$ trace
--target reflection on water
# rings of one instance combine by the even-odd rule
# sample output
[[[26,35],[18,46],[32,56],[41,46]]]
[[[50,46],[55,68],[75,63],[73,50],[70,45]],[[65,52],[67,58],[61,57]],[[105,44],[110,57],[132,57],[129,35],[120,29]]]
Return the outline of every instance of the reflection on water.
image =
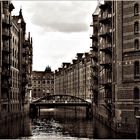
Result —
[[[56,108],[54,109],[42,109],[41,111],[41,115],[39,118],[35,118],[29,119],[28,117],[17,120],[14,122],[10,122],[7,124],[3,124],[0,131],[0,138],[17,138],[36,139],[40,138],[43,139],[43,138],[51,140],[63,140],[67,139],[72,140],[83,139],[87,140],[95,138],[95,139],[100,138],[135,138],[135,135],[121,134],[114,133],[114,132],[107,127],[103,125],[98,121],[94,119],[92,120],[86,119],[85,113],[84,113],[79,110],[71,109]]]
[[[1,127],[0,132],[0,139],[9,139],[7,138],[13,139],[23,136],[30,136],[32,135],[31,126],[31,121],[28,120],[30,120],[29,117],[25,117],[25,118],[16,119],[15,121],[9,121],[8,123],[4,123],[0,124]]]

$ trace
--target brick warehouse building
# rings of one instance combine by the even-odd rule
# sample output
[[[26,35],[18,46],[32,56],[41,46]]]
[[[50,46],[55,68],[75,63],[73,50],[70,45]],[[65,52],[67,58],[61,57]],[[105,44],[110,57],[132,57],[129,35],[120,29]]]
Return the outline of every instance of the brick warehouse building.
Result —
[[[10,115],[16,114],[20,114],[21,112],[26,111],[24,107],[25,103],[25,97],[31,88],[31,82],[32,60],[32,38],[30,38],[30,34],[27,38],[26,35],[26,24],[23,17],[21,9],[18,16],[12,16],[12,11],[14,8],[13,4],[9,1],[1,1],[0,4],[0,37],[1,41],[0,46],[0,65],[1,71],[0,75],[1,79],[0,88],[0,113],[1,121],[6,118],[9,117],[10,119]],[[24,52],[26,51],[26,58],[24,54]],[[25,57],[25,61],[24,60]]]
[[[77,58],[72,60],[72,63],[68,63],[64,62],[62,65],[62,67],[55,71],[55,76],[54,80],[55,82],[54,89],[55,87],[55,94],[68,95],[70,95],[78,97],[86,100],[91,102],[92,95],[91,88],[91,71],[92,73],[91,66],[91,58],[92,52],[87,52],[89,53],[77,53],[76,57]]]
[[[136,116],[140,114],[140,101],[139,97],[140,97],[139,93],[140,83],[140,69],[139,65],[140,61],[139,31],[140,31],[139,22],[140,15],[139,11],[140,7],[140,1],[105,1],[104,4],[99,4],[93,16],[93,21],[92,28],[93,26],[92,47],[94,51],[96,47],[98,51],[98,58],[97,56],[98,64],[98,82],[94,86],[93,94],[94,98],[94,105],[93,103],[94,115],[105,123],[109,125],[115,130],[122,132],[135,132],[136,126]]]

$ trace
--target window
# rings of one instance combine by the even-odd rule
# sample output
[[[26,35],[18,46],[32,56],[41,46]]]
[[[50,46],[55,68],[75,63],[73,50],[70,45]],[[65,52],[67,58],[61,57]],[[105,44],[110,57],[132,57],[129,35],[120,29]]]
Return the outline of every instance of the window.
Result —
[[[125,121],[126,122],[128,122],[128,118],[126,116]]]
[[[139,6],[137,2],[134,6],[134,14],[135,16],[139,14]]]
[[[135,107],[134,110],[134,115],[138,115],[139,108],[137,107]]]
[[[134,89],[134,100],[139,99],[139,89],[140,88],[136,87]]]
[[[140,23],[136,22],[134,24],[134,33],[137,34],[138,34],[139,30],[139,24]]]
[[[139,40],[136,39],[134,43],[134,47],[135,49],[139,49]]]
[[[139,73],[140,75],[139,70],[139,61],[135,61],[134,64],[134,77],[135,79],[139,78]]]

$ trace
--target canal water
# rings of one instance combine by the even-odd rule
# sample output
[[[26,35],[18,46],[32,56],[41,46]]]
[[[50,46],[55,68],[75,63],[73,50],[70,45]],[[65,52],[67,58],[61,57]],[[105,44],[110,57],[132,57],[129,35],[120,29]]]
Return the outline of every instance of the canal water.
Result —
[[[122,139],[135,139],[135,135],[130,134],[126,134],[116,133],[106,126],[100,123],[98,120],[94,119],[87,119],[85,114],[84,111],[72,109],[73,108],[51,108],[47,109],[42,109],[41,112],[41,116],[39,117],[35,117],[35,116],[31,118],[27,117],[14,121],[10,122],[7,125],[6,123],[1,126],[0,133],[0,138],[5,139],[9,138],[28,139],[32,139],[34,140],[39,139],[60,140],[80,140],[101,139],[107,139],[111,138]]]

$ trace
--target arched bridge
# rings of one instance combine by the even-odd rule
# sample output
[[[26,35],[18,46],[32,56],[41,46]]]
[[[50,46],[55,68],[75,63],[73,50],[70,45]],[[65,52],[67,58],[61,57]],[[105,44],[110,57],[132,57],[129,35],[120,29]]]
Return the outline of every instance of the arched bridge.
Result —
[[[57,105],[66,106],[64,105],[69,106],[90,106],[91,104],[92,103],[88,102],[85,100],[78,97],[73,96],[69,95],[48,95],[50,96],[45,96],[39,99],[38,100],[31,103],[32,104],[48,105]]]
[[[75,96],[69,95],[49,95],[45,96],[31,103],[30,104],[30,110],[33,110],[37,108],[39,109],[39,115],[40,113],[40,107],[51,107],[66,106],[73,106],[86,107],[86,112],[88,115],[91,110],[92,106],[92,104],[91,103],[85,100]]]

